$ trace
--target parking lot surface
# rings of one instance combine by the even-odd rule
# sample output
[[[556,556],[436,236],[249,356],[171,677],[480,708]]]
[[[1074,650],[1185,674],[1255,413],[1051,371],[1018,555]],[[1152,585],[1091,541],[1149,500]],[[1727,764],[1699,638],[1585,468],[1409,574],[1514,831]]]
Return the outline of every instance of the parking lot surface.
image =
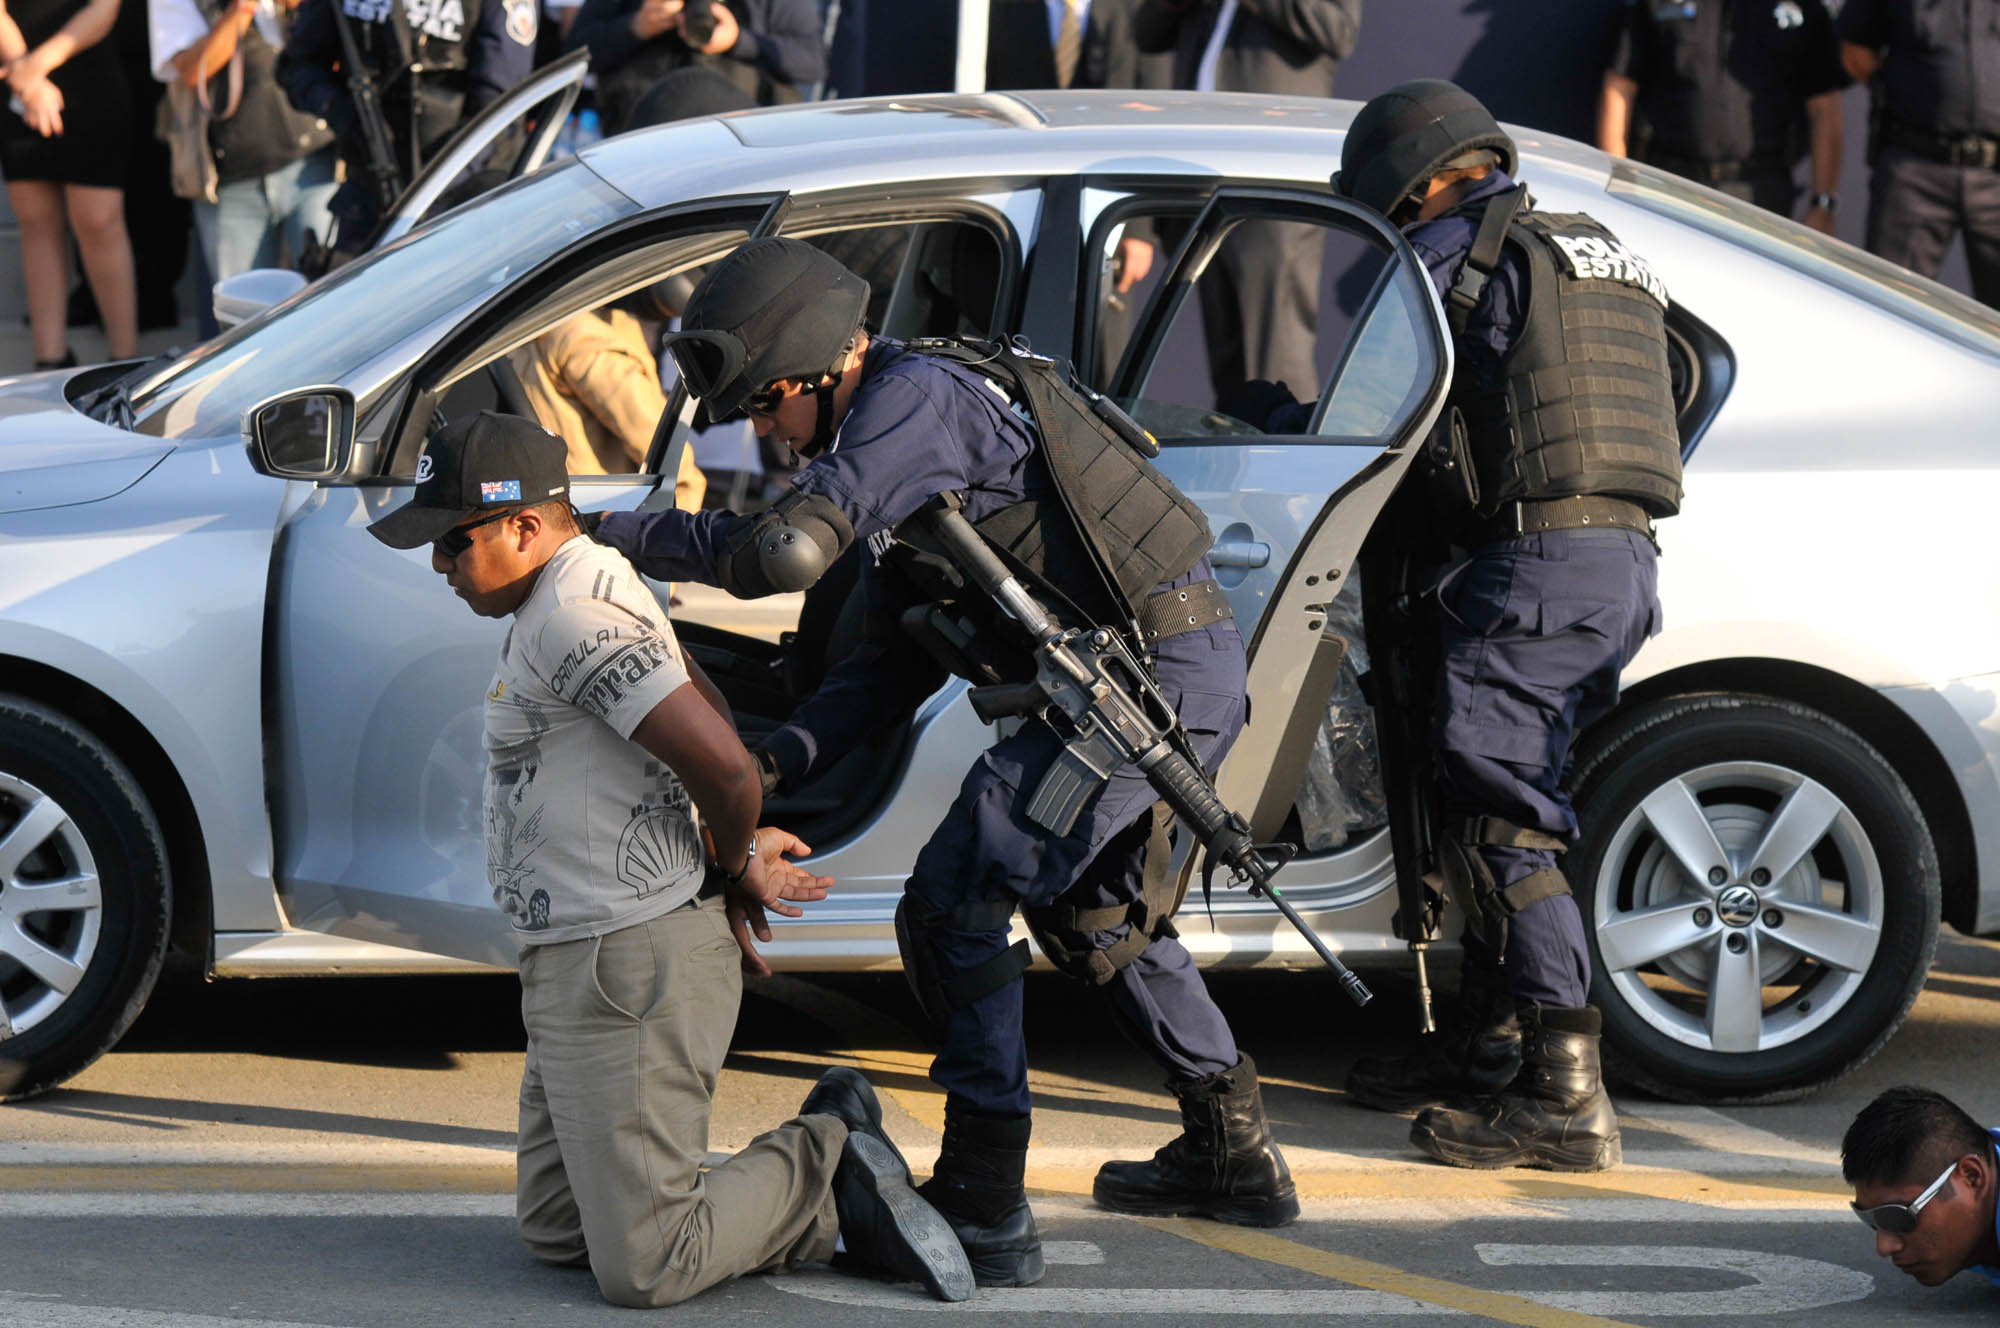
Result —
[[[1048,1245],[1049,1275],[1038,1287],[984,1291],[960,1306],[833,1269],[740,1281],[670,1312],[696,1322],[816,1325],[934,1323],[937,1315],[975,1315],[982,1324],[1047,1325],[1068,1317],[1230,1324],[1306,1316],[1366,1325],[1453,1320],[1530,1325],[1766,1322],[1862,1325],[1905,1313],[1939,1325],[1990,1321],[2000,1294],[1970,1274],[1929,1291],[1876,1259],[1838,1177],[1837,1140],[1857,1107],[1890,1082],[1932,1083],[1987,1121],[2000,1114],[2000,1080],[1984,1056],[2000,1007],[2000,944],[1945,938],[1933,978],[1904,1031],[1863,1071],[1806,1101],[1762,1107],[1688,1105],[1622,1095],[1625,1165],[1602,1175],[1455,1171],[1426,1162],[1405,1144],[1406,1121],[1350,1107],[1338,1087],[1355,1056],[1392,1049],[1410,1020],[1406,984],[1385,974],[1377,1003],[1357,1014],[1320,975],[1230,974],[1215,979],[1219,998],[1264,1072],[1267,1104],[1304,1198],[1304,1219],[1278,1232],[1113,1216],[1089,1205],[1090,1176],[1106,1157],[1143,1155],[1176,1133],[1174,1109],[1142,1059],[1087,1017],[1088,1003],[1058,978],[1030,981],[1029,1022],[1038,1118],[1028,1180]],[[522,1044],[511,978],[170,984],[124,1046],[61,1091],[0,1110],[0,1323],[30,1328],[189,1328],[631,1322],[630,1313],[603,1304],[587,1272],[541,1268],[512,1236],[512,1123]],[[935,1155],[944,1108],[898,977],[779,978],[752,991],[720,1089],[711,1147],[730,1151],[791,1112],[825,1064],[858,1065],[882,1090],[889,1130],[921,1172]]]

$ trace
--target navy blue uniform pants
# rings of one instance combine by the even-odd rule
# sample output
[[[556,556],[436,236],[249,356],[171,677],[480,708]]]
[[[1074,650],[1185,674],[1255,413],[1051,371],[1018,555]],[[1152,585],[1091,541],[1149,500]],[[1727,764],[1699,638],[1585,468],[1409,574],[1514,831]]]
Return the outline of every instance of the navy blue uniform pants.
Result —
[[[925,911],[948,912],[962,904],[993,900],[1043,906],[1058,899],[1086,910],[1132,902],[1140,896],[1147,835],[1133,826],[1148,815],[1158,796],[1137,769],[1128,765],[1112,777],[1067,836],[1057,836],[1027,818],[1027,804],[1063,742],[1046,724],[1033,720],[980,755],[945,818],[920,852],[906,890]],[[1188,951],[1175,939],[1162,936],[1100,989],[1114,1020],[1175,1081],[1190,1081],[1229,1070],[1240,1058],[1228,1025],[1210,997]],[[1020,1115],[1031,1110],[1022,1022],[1022,983],[1017,980],[948,1015],[930,1078],[980,1112]],[[1213,770],[1238,735],[1245,718],[1245,653],[1233,623],[1169,637],[1154,649],[1156,676],[1169,701],[1174,704],[1205,766]],[[1005,921],[988,930],[933,929],[919,934],[918,943],[929,942],[945,981],[994,958],[1008,947]],[[1091,937],[1101,949],[1115,943],[1130,930],[1129,924]]]
[[[1642,534],[1616,530],[1566,530],[1514,537],[1485,545],[1445,578],[1439,589],[1442,649],[1433,732],[1446,817],[1487,815],[1572,840],[1577,822],[1562,784],[1574,734],[1614,707],[1621,670],[1660,624],[1654,544]],[[1577,1008],[1586,1004],[1591,969],[1581,917],[1573,896],[1561,895],[1535,903],[1512,918],[1504,962],[1515,999],[1549,1007]],[[1502,886],[1557,863],[1552,851],[1481,845],[1480,853]]]

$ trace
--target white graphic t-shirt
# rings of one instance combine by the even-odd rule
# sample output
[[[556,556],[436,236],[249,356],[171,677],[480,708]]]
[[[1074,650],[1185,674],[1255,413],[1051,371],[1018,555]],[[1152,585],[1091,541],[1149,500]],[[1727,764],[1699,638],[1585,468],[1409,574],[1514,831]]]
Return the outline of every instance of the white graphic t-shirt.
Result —
[[[580,535],[564,544],[545,565],[532,592],[515,613],[483,711],[488,768],[483,795],[489,883],[523,945],[566,941],[613,931],[665,913],[696,896],[705,864],[690,797],[675,773],[629,738],[657,703],[690,680],[686,662],[660,604],[623,556]]]

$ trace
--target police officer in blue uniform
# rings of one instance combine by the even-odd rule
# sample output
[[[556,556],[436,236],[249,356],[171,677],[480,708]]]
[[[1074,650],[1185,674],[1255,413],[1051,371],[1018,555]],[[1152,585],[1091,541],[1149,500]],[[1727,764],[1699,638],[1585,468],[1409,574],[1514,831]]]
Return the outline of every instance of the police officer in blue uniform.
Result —
[[[707,581],[744,597],[805,588],[848,546],[859,543],[867,636],[757,753],[771,787],[818,772],[876,730],[902,723],[943,680],[944,670],[899,624],[911,606],[933,598],[913,520],[938,494],[962,494],[964,518],[1016,558],[1034,585],[1087,603],[1091,588],[1073,580],[1075,530],[1063,524],[1053,463],[1016,402],[975,364],[871,335],[861,326],[869,285],[815,247],[786,237],[745,243],[704,277],[670,346],[709,419],[747,412],[757,428],[808,458],[783,499],[755,517],[715,511],[607,515],[595,532],[653,577]],[[1067,834],[1053,834],[1028,816],[1028,801],[1064,744],[1046,721],[1033,717],[976,758],[943,821],[918,853],[897,918],[906,972],[943,1045],[930,1074],[948,1092],[943,1148],[923,1195],[955,1225],[981,1285],[1028,1285],[1043,1275],[1039,1237],[1022,1188],[1031,1127],[1020,979],[1028,954],[1005,938],[1017,907],[1054,962],[1102,991],[1114,1022],[1157,1062],[1178,1098],[1187,1131],[1148,1160],[1106,1163],[1094,1185],[1098,1203],[1121,1212],[1199,1215],[1274,1227],[1297,1217],[1296,1191],[1264,1117],[1256,1075],[1167,920],[1172,897],[1161,903],[1168,825],[1145,778],[1129,765],[1112,776]],[[1220,762],[1245,720],[1245,651],[1205,555],[1210,537],[1198,511],[1150,466],[1126,467],[1130,483],[1071,495],[1107,534],[1115,561],[1145,566],[1139,616],[1153,670],[1205,765]],[[1149,508],[1151,529],[1124,519],[1126,498]]]
[[[1467,957],[1486,967],[1456,1027],[1407,1060],[1358,1062],[1349,1088],[1363,1104],[1409,1106],[1484,1092],[1472,1105],[1427,1107],[1413,1123],[1412,1143],[1451,1165],[1598,1170],[1620,1159],[1619,1127],[1599,1074],[1600,1012],[1587,1004],[1591,973],[1583,921],[1558,861],[1578,827],[1561,783],[1574,734],[1611,710],[1622,669],[1660,622],[1651,521],[1677,511],[1682,471],[1664,328],[1667,290],[1647,265],[1588,215],[1539,213],[1513,176],[1517,149],[1480,102],[1448,81],[1419,80],[1380,94],[1359,111],[1345,139],[1335,192],[1378,210],[1403,229],[1443,296],[1457,355],[1446,423],[1430,448],[1435,539],[1465,552],[1438,581],[1439,643],[1430,732],[1442,815],[1438,865],[1474,929]]]
[[[537,28],[537,0],[302,0],[278,65],[278,76],[294,108],[322,119],[336,133],[346,170],[344,183],[329,205],[340,226],[338,246],[357,253],[378,219],[379,208],[349,82],[337,68],[345,59],[331,6],[340,5],[376,85],[405,187],[459,126],[527,76],[532,70]]]
[[[1789,217],[1798,196],[1793,167],[1800,155],[1810,152],[1812,192],[1804,223],[1833,234],[1842,150],[1841,90],[1847,82],[1830,16],[1821,0],[1626,0],[1600,100],[1598,145],[1612,155],[1633,157]]]
[[[1956,231],[1963,232],[1974,297],[2000,309],[2000,0],[1847,0],[1835,22],[1847,68],[1857,81],[1873,83],[1875,132],[1871,137],[1871,177],[1865,246],[1873,253],[1935,279]]]

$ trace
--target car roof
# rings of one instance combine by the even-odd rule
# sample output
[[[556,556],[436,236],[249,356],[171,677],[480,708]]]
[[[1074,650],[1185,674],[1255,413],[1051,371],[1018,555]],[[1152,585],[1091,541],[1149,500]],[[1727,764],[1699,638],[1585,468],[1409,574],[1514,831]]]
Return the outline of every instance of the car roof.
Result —
[[[660,206],[685,198],[768,191],[777,182],[796,192],[922,180],[1057,174],[1226,176],[1323,184],[1337,162],[1345,131],[1361,103],[1337,99],[1147,90],[1106,90],[881,97],[762,109],[635,130],[605,140],[583,153],[586,164],[644,207]],[[1609,178],[1610,158],[1586,145],[1530,129],[1507,126],[1538,173],[1557,170],[1596,190]]]

